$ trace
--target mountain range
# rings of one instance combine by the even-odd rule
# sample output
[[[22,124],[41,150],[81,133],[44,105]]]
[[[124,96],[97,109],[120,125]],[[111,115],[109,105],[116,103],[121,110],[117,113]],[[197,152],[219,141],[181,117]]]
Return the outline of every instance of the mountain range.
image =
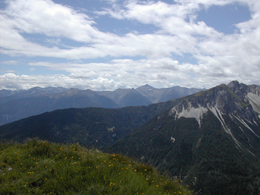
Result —
[[[247,85],[234,81],[227,85],[223,84],[207,90],[169,101],[145,106],[127,107],[115,109],[101,108],[69,109],[55,111],[27,118],[8,124],[0,126],[0,139],[22,141],[28,138],[36,137],[59,143],[78,142],[88,147],[95,147],[107,152],[124,154],[140,162],[154,166],[159,172],[166,173],[174,178],[178,178],[191,188],[198,195],[223,195],[230,194],[243,195],[247,194],[254,195],[260,195],[260,86],[254,85]],[[143,93],[149,94],[149,86],[143,86]],[[151,98],[158,102],[160,98]]]
[[[154,118],[144,125],[127,136],[121,139],[109,148],[108,152],[122,153],[155,167],[160,171],[169,173],[173,177],[181,178],[187,183],[199,194],[260,194],[260,86],[253,85],[249,86],[234,81],[227,85],[223,84],[206,91],[197,93],[191,96],[184,98],[171,108],[163,113]]]
[[[201,89],[177,87],[157,89],[147,85],[134,89],[118,89],[114,91],[98,91],[73,89],[57,88],[50,87],[46,88],[40,88],[38,87],[27,90],[19,90],[15,91],[7,90],[0,90],[0,125],[12,122],[20,119],[39,114],[52,111],[59,109],[74,108],[99,107],[106,108],[119,108],[129,106],[139,106],[168,101],[180,97],[192,94],[204,89]]]

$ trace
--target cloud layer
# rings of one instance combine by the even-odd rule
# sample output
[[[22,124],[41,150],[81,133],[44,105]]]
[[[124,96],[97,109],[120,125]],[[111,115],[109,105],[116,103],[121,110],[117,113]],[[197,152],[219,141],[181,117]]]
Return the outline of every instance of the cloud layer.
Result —
[[[126,1],[122,4],[117,1],[107,1],[112,5],[94,12],[92,17],[74,8],[58,4],[50,0],[5,0],[6,7],[0,11],[0,24],[1,32],[0,51],[2,55],[13,57],[22,56],[28,61],[27,65],[32,68],[45,67],[51,70],[65,71],[69,74],[55,74],[47,76],[39,75],[20,75],[12,73],[5,73],[0,76],[2,88],[11,89],[22,89],[37,86],[54,86],[88,88],[98,90],[111,90],[121,87],[135,87],[148,83],[157,87],[167,87],[178,85],[189,87],[211,87],[218,84],[236,80],[250,84],[260,84],[259,78],[260,72],[260,26],[260,2],[256,0],[179,0],[172,4],[159,1],[140,1],[132,0]],[[207,25],[202,21],[197,21],[198,12],[213,6],[223,6],[236,3],[249,7],[251,14],[251,19],[242,23],[235,24],[239,32],[232,34],[224,34]],[[113,32],[102,32],[96,26],[95,17],[104,18],[108,17],[118,21],[127,21],[144,25],[151,25],[156,27],[156,31],[145,34],[130,30],[125,35],[119,35]],[[61,59],[68,59],[67,63],[53,62],[48,58]],[[14,65],[15,60],[2,61],[2,66]],[[47,59],[30,62],[31,57],[37,58],[42,57]],[[184,57],[188,55],[193,58],[192,63]],[[98,59],[102,59],[102,64],[94,61]]]

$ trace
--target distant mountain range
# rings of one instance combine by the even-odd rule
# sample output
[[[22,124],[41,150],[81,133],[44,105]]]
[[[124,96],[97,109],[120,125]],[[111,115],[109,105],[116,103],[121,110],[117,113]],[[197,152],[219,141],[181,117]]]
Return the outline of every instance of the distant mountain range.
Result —
[[[255,195],[260,195],[260,86],[254,85],[247,85],[234,81],[227,85],[223,84],[210,89],[170,101],[143,106],[129,107],[116,109],[98,108],[73,109],[59,110],[27,118],[8,124],[0,126],[0,139],[22,141],[28,138],[36,137],[60,143],[77,142],[91,148],[93,146],[110,153],[119,153],[124,154],[141,162],[153,166],[159,171],[181,179],[187,185],[198,195],[227,195],[231,194],[242,195],[248,194]],[[143,94],[149,94],[149,86],[143,86]],[[161,98],[151,98],[158,102]]]
[[[45,88],[40,88],[38,87],[27,90],[9,91],[11,90],[0,90],[0,125],[12,122],[24,118],[46,112],[53,111],[58,109],[75,108],[97,107],[106,108],[119,108],[129,106],[139,106],[168,101],[180,97],[192,94],[202,90],[201,89],[177,87],[157,89],[147,85],[135,89],[118,89],[114,91],[98,91],[74,89],[56,88],[51,87]]]

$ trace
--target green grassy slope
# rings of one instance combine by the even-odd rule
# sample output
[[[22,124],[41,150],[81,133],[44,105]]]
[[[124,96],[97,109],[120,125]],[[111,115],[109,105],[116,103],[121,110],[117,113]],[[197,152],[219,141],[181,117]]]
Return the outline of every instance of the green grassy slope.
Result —
[[[107,154],[100,152],[95,149],[89,150],[77,144],[64,145],[56,144],[52,144],[46,141],[42,141],[34,139],[25,142],[24,144],[4,143],[0,143],[0,194],[93,194],[114,194],[123,195],[145,194],[150,195],[169,194],[184,194],[188,195],[193,194],[187,188],[180,185],[177,181],[173,181],[167,177],[158,175],[154,168],[136,162],[124,156],[113,154]]]

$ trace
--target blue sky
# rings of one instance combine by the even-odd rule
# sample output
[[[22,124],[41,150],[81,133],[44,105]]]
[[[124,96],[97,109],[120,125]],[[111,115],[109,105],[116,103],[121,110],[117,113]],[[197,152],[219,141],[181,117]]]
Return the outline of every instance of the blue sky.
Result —
[[[26,89],[34,87],[60,87],[99,90],[114,90],[118,88],[135,88],[142,85],[149,84],[158,88],[177,86],[203,88],[209,88],[222,83],[228,83],[234,79],[247,84],[260,84],[260,0],[166,0],[160,1],[138,0],[8,0],[0,2],[0,84],[0,89]]]

